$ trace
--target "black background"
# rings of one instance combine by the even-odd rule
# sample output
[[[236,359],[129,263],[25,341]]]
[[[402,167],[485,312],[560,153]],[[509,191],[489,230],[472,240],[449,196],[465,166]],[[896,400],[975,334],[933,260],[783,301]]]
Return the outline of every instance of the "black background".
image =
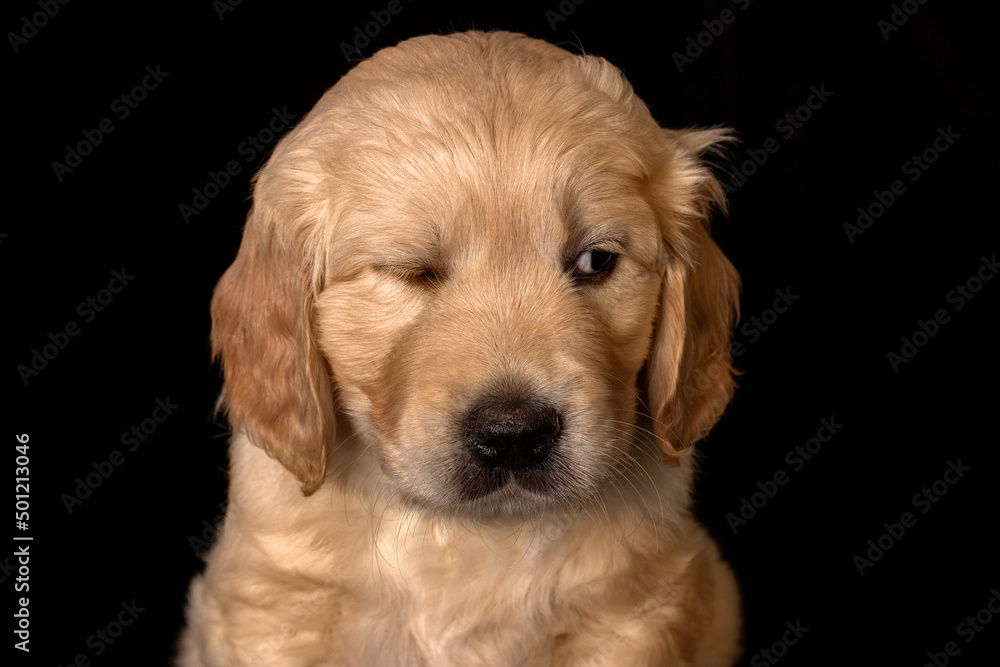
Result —
[[[560,2],[465,4],[403,1],[403,10],[374,36],[363,55],[418,34],[466,29],[511,29],[605,57],[622,69],[663,126],[728,124],[744,142],[732,152],[736,170],[772,136],[779,146],[732,197],[730,217],[717,222],[716,237],[743,276],[743,322],[766,316],[780,289],[799,298],[764,331],[737,333],[746,350],[735,360],[744,373],[733,404],[705,444],[697,507],[737,572],[745,595],[747,664],[768,664],[761,652],[780,640],[787,620],[810,628],[778,664],[924,664],[950,640],[961,648],[952,665],[987,664],[1000,646],[1000,618],[966,642],[956,626],[983,608],[999,583],[994,472],[998,279],[987,282],[960,310],[946,296],[996,254],[996,73],[992,67],[994,16],[929,0],[885,40],[878,24],[895,11],[888,1],[845,10],[837,3],[706,2],[649,4],[604,0],[561,4],[566,18],[551,25]],[[351,67],[340,50],[386,1],[323,4],[244,2],[221,16],[211,2],[154,5],[70,2],[15,51],[7,38],[5,200],[15,204],[1,222],[0,252],[7,305],[4,333],[9,401],[4,401],[7,470],[14,472],[14,433],[30,433],[31,509],[30,534],[31,664],[70,664],[79,653],[98,664],[166,664],[180,626],[186,585],[200,564],[188,540],[215,521],[225,497],[225,435],[210,413],[221,384],[208,352],[208,304],[214,284],[235,255],[248,205],[249,179],[266,155],[247,162],[237,147],[283,107],[298,118]],[[243,169],[188,225],[177,209],[233,158]],[[853,560],[908,510],[917,522],[861,577]],[[60,183],[51,167],[107,116],[116,127]],[[907,189],[853,244],[843,229],[898,178]],[[941,308],[950,318],[897,373],[886,358]],[[125,461],[69,515],[62,499],[117,448]],[[81,331],[26,385],[17,370],[72,320]],[[790,478],[735,534],[726,518],[780,469]],[[112,110],[112,102],[157,66],[170,74],[122,121]],[[785,460],[786,452],[814,437],[824,417],[844,426],[799,472]],[[911,501],[957,459],[970,468],[925,515]],[[121,434],[151,416],[159,398],[180,406],[132,453],[120,443]],[[960,136],[914,183],[902,165],[932,145],[940,127]],[[133,600],[144,611],[99,657],[92,636]],[[123,269],[135,278],[89,323],[76,310]],[[735,17],[682,71],[673,58],[728,7]],[[808,101],[812,85],[833,93],[789,138],[775,124]],[[4,32],[21,32],[39,5],[17,1],[5,11]],[[3,551],[3,591],[14,600],[11,547]]]

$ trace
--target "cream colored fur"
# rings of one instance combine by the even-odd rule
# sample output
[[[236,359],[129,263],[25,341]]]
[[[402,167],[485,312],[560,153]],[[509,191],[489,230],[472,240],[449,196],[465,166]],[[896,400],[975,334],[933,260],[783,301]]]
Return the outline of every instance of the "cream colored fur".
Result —
[[[732,665],[739,655],[740,615],[737,584],[713,541],[691,516],[692,445],[714,425],[734,390],[727,354],[738,301],[738,278],[708,234],[709,215],[725,202],[703,158],[727,137],[720,130],[661,130],[618,71],[600,58],[573,55],[543,42],[508,33],[466,33],[413,39],[365,60],[333,87],[278,147],[258,178],[240,252],[213,297],[213,347],[226,373],[223,403],[232,423],[229,512],[203,573],[193,581],[178,662],[182,667],[254,665],[297,666]],[[471,456],[464,425],[479,404],[498,399],[541,402],[558,410],[558,432],[532,483],[519,473],[488,493],[469,483],[483,471]],[[593,251],[614,254],[612,267],[593,277],[574,268]]]

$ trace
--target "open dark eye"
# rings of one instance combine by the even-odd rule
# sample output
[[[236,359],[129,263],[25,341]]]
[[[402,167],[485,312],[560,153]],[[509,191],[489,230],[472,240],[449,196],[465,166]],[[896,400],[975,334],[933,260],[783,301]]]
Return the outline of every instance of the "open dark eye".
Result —
[[[580,279],[590,279],[609,272],[614,268],[618,254],[609,251],[598,249],[589,249],[579,254],[573,261],[571,271],[574,277]]]

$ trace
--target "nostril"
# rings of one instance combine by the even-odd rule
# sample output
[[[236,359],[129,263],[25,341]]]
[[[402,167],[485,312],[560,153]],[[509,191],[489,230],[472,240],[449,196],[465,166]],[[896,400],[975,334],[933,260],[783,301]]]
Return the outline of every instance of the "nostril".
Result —
[[[530,467],[545,459],[551,447],[558,438],[561,428],[561,417],[553,407],[529,403],[480,405],[470,411],[466,419],[465,437],[467,446],[474,457],[482,464],[500,468],[515,469]]]

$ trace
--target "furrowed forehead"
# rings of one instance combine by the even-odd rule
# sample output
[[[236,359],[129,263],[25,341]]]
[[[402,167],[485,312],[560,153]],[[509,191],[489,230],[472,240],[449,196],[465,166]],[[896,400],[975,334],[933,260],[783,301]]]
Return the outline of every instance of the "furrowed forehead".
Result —
[[[338,238],[394,240],[402,244],[446,245],[487,225],[512,234],[529,233],[540,243],[584,237],[586,230],[607,220],[624,219],[643,207],[643,194],[652,161],[648,128],[629,106],[598,90],[577,65],[580,58],[545,44],[543,53],[489,52],[476,48],[420,55],[425,61],[382,52],[356,69],[364,76],[343,79],[328,105],[326,123],[337,137],[336,156],[323,162],[339,203]]]
[[[366,113],[367,122],[358,127],[343,144],[337,170],[347,190],[357,195],[356,209],[369,205],[397,205],[406,218],[415,214],[438,215],[442,211],[456,211],[473,201],[485,206],[509,207],[524,198],[537,202],[548,198],[583,197],[597,201],[610,201],[635,193],[650,179],[651,147],[643,143],[641,135],[623,130],[619,111],[610,100],[602,99],[604,109],[596,110],[563,91],[544,100],[532,99],[526,94],[520,99],[508,91],[505,98],[483,98],[463,103],[462,108],[440,113],[432,105],[394,109],[376,109]]]
[[[409,248],[415,254],[428,254],[487,245],[561,248],[571,244],[584,245],[592,239],[627,236],[626,232],[611,232],[614,225],[652,226],[653,213],[642,196],[646,175],[637,160],[623,160],[620,147],[589,145],[586,150],[546,151],[537,143],[510,136],[502,139],[508,146],[504,152],[470,138],[452,134],[445,138],[435,137],[401,151],[358,151],[354,183],[349,188],[336,236],[343,244],[353,239],[353,245],[366,253],[378,247]]]

